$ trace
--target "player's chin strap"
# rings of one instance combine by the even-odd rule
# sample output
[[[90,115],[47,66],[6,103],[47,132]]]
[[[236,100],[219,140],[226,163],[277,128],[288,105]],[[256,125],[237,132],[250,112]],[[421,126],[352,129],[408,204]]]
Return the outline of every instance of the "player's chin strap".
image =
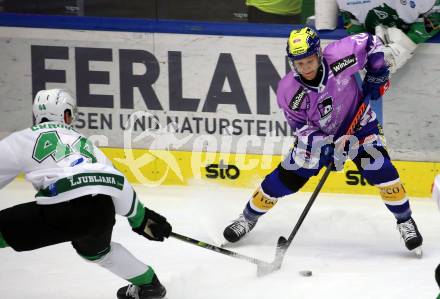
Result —
[[[262,275],[270,273],[281,268],[281,265],[285,254],[308,213],[318,195],[334,166],[333,160],[327,167],[324,173],[309,200],[306,206],[300,216],[295,226],[287,239],[282,236],[279,237],[276,249],[276,252],[274,261],[265,267],[266,271]],[[337,147],[334,151],[340,151],[344,149],[346,142],[350,136],[354,134],[356,128],[365,112],[368,107],[370,98],[368,94],[362,102],[359,107],[348,128],[345,133],[345,135],[341,137],[341,142],[338,142]]]

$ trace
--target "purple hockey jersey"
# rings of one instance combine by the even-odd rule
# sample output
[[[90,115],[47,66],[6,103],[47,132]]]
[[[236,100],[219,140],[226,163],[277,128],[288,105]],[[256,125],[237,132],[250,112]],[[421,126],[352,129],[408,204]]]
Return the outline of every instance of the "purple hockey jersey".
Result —
[[[291,127],[296,131],[296,136],[306,143],[313,142],[311,138],[318,137],[325,138],[332,135],[340,136],[351,121],[358,107],[363,96],[354,76],[359,70],[365,69],[374,71],[383,68],[385,64],[381,41],[375,36],[365,33],[361,33],[330,43],[323,51],[323,77],[319,88],[309,86],[302,82],[298,74],[294,71],[289,72],[279,83],[277,91],[277,101]],[[376,117],[369,106],[361,124],[373,121]]]

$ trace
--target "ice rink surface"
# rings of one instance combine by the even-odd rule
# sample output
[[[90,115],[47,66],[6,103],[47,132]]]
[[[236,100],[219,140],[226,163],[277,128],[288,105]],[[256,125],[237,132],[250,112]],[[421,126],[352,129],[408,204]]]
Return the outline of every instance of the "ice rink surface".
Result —
[[[113,240],[123,244],[140,259],[153,266],[168,292],[166,298],[173,299],[202,299],[343,298],[400,298],[435,298],[439,292],[434,279],[434,271],[440,260],[440,214],[433,200],[415,199],[411,201],[414,217],[424,238],[423,259],[417,259],[414,254],[407,251],[399,235],[394,218],[387,210],[379,197],[347,195],[321,194],[318,198],[288,251],[281,269],[263,278],[257,278],[255,265],[170,238],[162,243],[149,241],[132,232],[125,218],[119,217],[115,226]],[[116,290],[127,283],[106,270],[82,260],[68,243],[19,254],[8,248],[0,250],[0,298],[15,299],[65,298],[74,299],[93,299],[116,298]],[[135,187],[141,200],[149,207],[166,216],[176,232],[214,244],[222,243],[222,230],[241,210],[253,190],[233,189],[212,185],[185,187]],[[258,224],[249,236],[236,244],[227,246],[231,250],[269,261],[273,260],[276,241],[280,235],[288,236],[311,194],[302,193],[282,199]],[[17,181],[0,191],[0,209],[33,199],[34,192],[30,184],[23,181]],[[313,277],[304,277],[298,274],[302,270],[313,270]]]

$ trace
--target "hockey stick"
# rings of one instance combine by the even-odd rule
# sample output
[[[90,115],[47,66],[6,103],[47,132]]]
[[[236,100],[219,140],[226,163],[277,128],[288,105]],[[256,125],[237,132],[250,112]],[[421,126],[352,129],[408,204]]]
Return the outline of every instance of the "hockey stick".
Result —
[[[290,245],[308,213],[316,198],[328,177],[333,167],[334,162],[330,162],[313,193],[295,226],[288,239],[282,236],[279,237],[277,244],[274,260],[270,263],[254,258],[235,252],[213,245],[200,241],[174,232],[170,232],[170,236],[182,241],[219,253],[235,258],[247,261],[257,265],[257,276],[263,276],[280,269],[285,253]],[[339,144],[338,150],[343,149],[347,140],[355,131],[355,129],[367,108],[369,101],[368,95],[361,104],[352,121],[343,138]]]
[[[315,200],[317,197],[334,166],[333,160],[327,167],[323,175],[318,183],[307,204],[300,216],[295,226],[287,239],[281,235],[279,238],[277,244],[274,261],[264,267],[264,273],[259,275],[265,275],[277,270],[281,268],[281,265],[284,258],[286,252],[303,222]],[[345,146],[346,141],[348,140],[349,136],[354,134],[356,126],[358,125],[369,104],[369,96],[366,96],[361,104],[358,109],[351,123],[341,141],[338,145],[337,150],[342,150]]]
[[[176,239],[192,244],[197,246],[203,248],[219,253],[235,258],[241,259],[257,265],[257,275],[260,276],[265,274],[268,268],[272,269],[271,263],[270,263],[254,258],[235,252],[213,245],[191,238],[171,231],[170,236]]]
[[[270,263],[254,258],[235,252],[213,245],[200,241],[174,232],[170,232],[170,236],[182,241],[219,253],[235,258],[244,260],[257,265],[257,275],[262,276],[266,275],[281,268],[281,265],[285,254],[293,239],[298,231],[325,182],[329,175],[334,164],[332,161],[325,171],[313,193],[288,239],[282,236],[280,237],[278,241],[274,260]],[[339,150],[344,147],[346,141],[349,135],[353,135],[355,128],[359,122],[367,108],[369,99],[365,98],[363,102],[360,106],[349,127],[345,135],[346,137],[339,144],[338,148]]]

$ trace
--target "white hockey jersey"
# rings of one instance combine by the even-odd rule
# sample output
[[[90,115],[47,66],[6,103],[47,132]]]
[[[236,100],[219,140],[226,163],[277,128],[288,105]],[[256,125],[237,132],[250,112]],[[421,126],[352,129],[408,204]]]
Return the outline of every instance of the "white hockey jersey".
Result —
[[[387,1],[381,0],[368,0],[364,1],[360,0],[337,0],[338,5],[340,9],[349,12],[356,17],[356,18],[360,23],[364,24],[367,15],[370,10],[381,5]]]
[[[46,122],[12,134],[0,141],[0,189],[5,186],[21,173],[25,173],[25,178],[32,183],[37,192],[35,197],[38,204],[54,204],[87,195],[104,194],[112,196],[115,207],[116,213],[128,217],[136,210],[137,201],[135,192],[122,173],[115,169],[105,155],[85,137],[78,132],[71,126],[62,123],[52,122]]]
[[[421,15],[431,10],[437,0],[391,0],[389,5],[396,10],[398,15],[404,22],[409,24],[413,23],[417,21]]]
[[[425,13],[429,11],[434,5],[436,0],[337,0],[338,5],[341,10],[347,11],[354,15],[360,23],[364,24],[367,15],[370,10],[383,4],[386,4],[392,8],[396,11],[400,19],[407,23],[413,23],[417,21],[420,15]]]

